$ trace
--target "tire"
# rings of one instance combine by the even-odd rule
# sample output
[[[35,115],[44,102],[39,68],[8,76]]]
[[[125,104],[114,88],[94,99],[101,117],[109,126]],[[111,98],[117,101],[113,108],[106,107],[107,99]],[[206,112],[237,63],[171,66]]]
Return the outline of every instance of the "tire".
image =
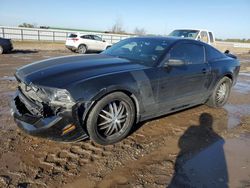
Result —
[[[135,107],[133,101],[125,94],[121,92],[114,92],[104,97],[96,103],[90,112],[88,116],[86,125],[87,129],[90,139],[99,144],[104,145],[112,144],[117,142],[121,140],[126,137],[129,133],[134,123],[135,117]]]
[[[218,108],[219,108],[225,105],[228,100],[230,93],[232,85],[232,81],[231,79],[227,77],[223,77],[217,84],[213,91],[211,96],[209,98],[206,104],[211,107]]]
[[[0,54],[3,54],[4,51],[2,46],[0,44]]]
[[[87,50],[86,46],[82,44],[80,45],[79,45],[78,49],[78,53],[83,54],[85,54]]]

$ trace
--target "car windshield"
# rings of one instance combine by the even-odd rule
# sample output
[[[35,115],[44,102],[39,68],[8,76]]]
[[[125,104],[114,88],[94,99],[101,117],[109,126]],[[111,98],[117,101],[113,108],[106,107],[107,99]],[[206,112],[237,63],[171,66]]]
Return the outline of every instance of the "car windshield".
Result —
[[[175,30],[168,35],[170,36],[179,37],[190,38],[195,39],[197,36],[199,32],[198,30]]]
[[[152,38],[128,38],[130,39],[125,39],[117,43],[103,52],[101,53],[116,57],[129,59],[129,60],[144,64],[149,66],[153,66],[165,53],[166,50],[170,43],[166,40],[168,39]]]

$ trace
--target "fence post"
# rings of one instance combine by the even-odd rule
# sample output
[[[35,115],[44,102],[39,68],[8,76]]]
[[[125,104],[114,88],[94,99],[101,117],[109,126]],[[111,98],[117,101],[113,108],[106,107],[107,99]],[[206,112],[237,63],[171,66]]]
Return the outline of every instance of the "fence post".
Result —
[[[21,40],[23,41],[24,40],[23,35],[23,29],[21,29]]]
[[[5,37],[5,33],[4,28],[2,28],[2,33],[4,39]]]
[[[55,31],[53,31],[53,42],[55,42]]]
[[[38,29],[38,41],[40,41],[40,31]]]

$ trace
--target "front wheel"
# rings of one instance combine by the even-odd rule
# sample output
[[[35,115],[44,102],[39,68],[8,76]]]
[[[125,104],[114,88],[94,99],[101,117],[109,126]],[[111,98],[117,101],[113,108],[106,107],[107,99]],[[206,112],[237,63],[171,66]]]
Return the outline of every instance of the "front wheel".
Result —
[[[209,98],[207,102],[207,105],[211,107],[215,107],[216,108],[221,107],[226,104],[226,103],[228,99],[230,94],[232,84],[232,80],[227,77],[223,77],[217,84],[212,94]]]
[[[112,144],[117,142],[121,140],[127,136],[130,131],[135,119],[135,109],[133,101],[125,94],[121,92],[114,92],[104,97],[99,101],[96,104],[91,111],[87,119],[87,130],[89,135],[92,140],[99,144],[104,145]]]

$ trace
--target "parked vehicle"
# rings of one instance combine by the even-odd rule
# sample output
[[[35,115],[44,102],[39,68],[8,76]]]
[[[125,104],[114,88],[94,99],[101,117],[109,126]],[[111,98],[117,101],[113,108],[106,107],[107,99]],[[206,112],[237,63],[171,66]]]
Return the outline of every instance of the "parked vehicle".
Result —
[[[66,40],[66,47],[72,51],[84,54],[88,51],[102,51],[110,47],[112,45],[110,44],[98,36],[96,35],[86,35],[74,34],[70,34]]]
[[[115,143],[127,136],[135,123],[188,108],[200,104],[206,104],[212,107],[221,107],[227,102],[231,88],[236,82],[240,67],[239,61],[222,53],[213,47],[205,43],[189,39],[172,37],[136,37],[120,41],[100,54],[92,54],[81,56],[72,56],[50,59],[31,64],[18,69],[15,75],[19,83],[19,87],[12,103],[12,113],[18,126],[29,134],[64,141],[74,141],[89,137],[96,142],[103,145]]]
[[[0,54],[6,53],[10,52],[13,48],[12,42],[11,39],[7,39],[3,38],[0,37]]]
[[[170,33],[169,36],[180,37],[186,38],[190,38],[192,39],[201,41],[207,43],[211,45],[215,44],[215,38],[213,32],[202,29],[177,29],[179,30],[175,30]]]

